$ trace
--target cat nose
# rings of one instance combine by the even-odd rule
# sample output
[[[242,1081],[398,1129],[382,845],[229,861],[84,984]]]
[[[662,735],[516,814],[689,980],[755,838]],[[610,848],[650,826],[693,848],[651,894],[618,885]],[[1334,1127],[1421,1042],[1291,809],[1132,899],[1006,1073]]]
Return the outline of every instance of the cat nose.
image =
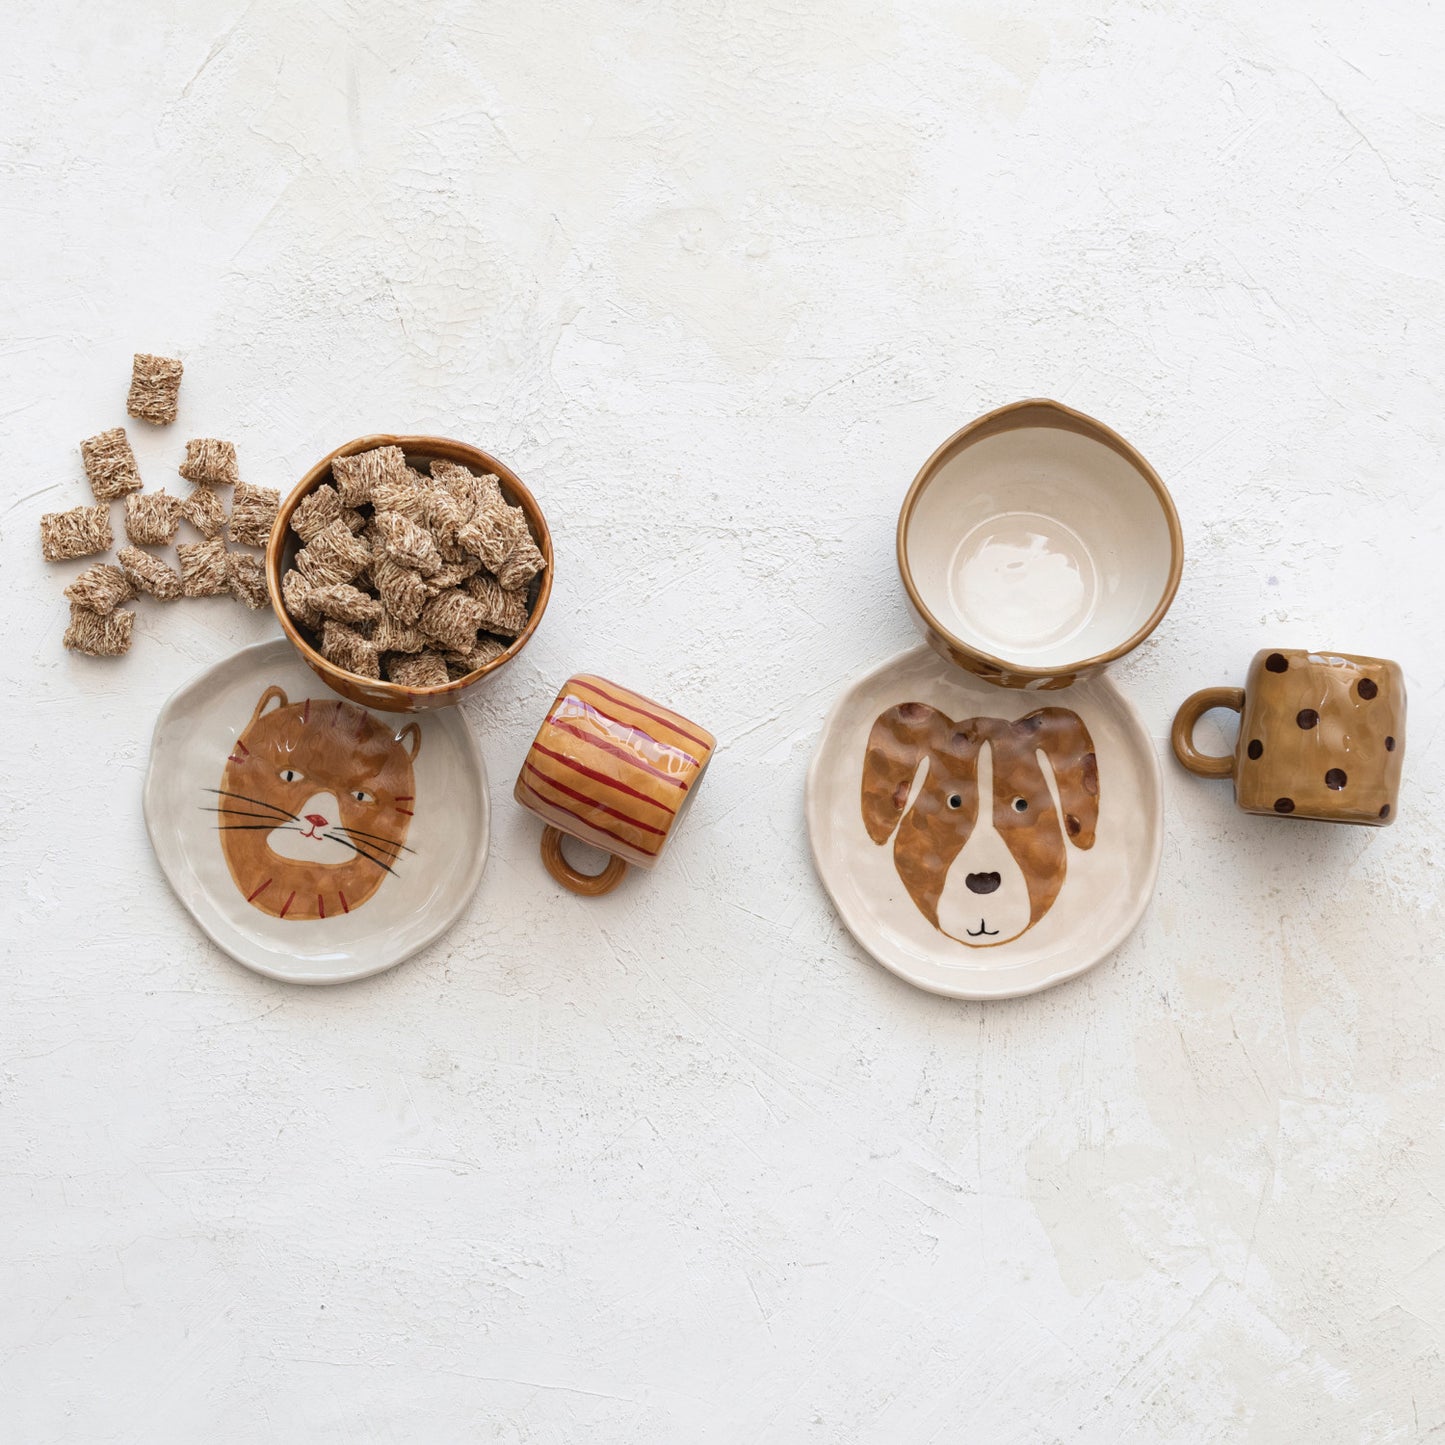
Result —
[[[329,820],[325,816],[318,813],[312,813],[305,815],[305,821],[316,827],[321,827],[326,826]]]
[[[1002,882],[999,872],[968,873],[965,878],[966,887],[975,894],[985,895],[997,890]]]

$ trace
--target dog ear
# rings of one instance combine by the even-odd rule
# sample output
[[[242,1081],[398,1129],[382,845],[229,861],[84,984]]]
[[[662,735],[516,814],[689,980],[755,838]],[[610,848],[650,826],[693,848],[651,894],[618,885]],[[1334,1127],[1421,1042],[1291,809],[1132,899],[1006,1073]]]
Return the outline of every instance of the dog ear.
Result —
[[[944,714],[931,706],[919,703],[902,703],[879,715],[871,730],[866,751],[862,783],[862,814],[869,836],[878,845],[885,843],[896,827],[904,809],[919,762],[942,744],[951,725]]]
[[[1077,848],[1088,849],[1093,846],[1097,827],[1099,784],[1097,762],[1090,734],[1077,714],[1065,708],[1049,707],[1035,711],[1015,724],[1016,729],[1026,730],[1033,746],[1045,752],[1053,769],[1063,810],[1065,835]]]

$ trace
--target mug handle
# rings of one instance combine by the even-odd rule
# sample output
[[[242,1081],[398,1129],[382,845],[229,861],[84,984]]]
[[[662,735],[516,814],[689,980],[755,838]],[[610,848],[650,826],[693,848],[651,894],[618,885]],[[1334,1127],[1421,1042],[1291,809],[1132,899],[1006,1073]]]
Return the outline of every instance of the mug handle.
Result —
[[[545,827],[540,839],[540,851],[544,865],[551,876],[565,887],[577,894],[590,897],[601,896],[616,887],[626,873],[628,865],[623,859],[611,855],[606,866],[597,874],[586,874],[576,869],[563,855],[561,847],[564,833],[550,824]]]
[[[1242,712],[1245,696],[1243,688],[1211,687],[1192,694],[1177,711],[1171,730],[1171,742],[1176,758],[1190,772],[1205,778],[1225,778],[1233,775],[1235,764],[1234,756],[1218,756],[1202,753],[1194,746],[1193,733],[1199,719],[1206,712],[1221,708]]]

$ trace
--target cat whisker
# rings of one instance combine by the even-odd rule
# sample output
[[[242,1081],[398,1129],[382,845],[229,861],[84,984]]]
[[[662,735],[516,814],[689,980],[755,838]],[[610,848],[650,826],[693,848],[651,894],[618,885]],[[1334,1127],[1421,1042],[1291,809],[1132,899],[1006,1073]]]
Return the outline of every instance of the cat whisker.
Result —
[[[272,815],[221,806],[223,807],[203,807],[198,810],[239,817],[266,819]],[[272,820],[278,827],[282,821],[279,817]]]
[[[351,847],[360,856],[365,858],[394,876],[396,876],[394,868],[371,853],[357,843],[334,832],[329,832],[321,835],[324,839],[337,841]]]
[[[202,790],[218,795],[243,801],[273,811],[293,820],[299,822],[299,816],[276,804],[263,800],[257,799],[222,789],[209,788]]]
[[[280,831],[301,831],[298,827],[287,824],[268,823],[264,824],[245,824],[217,823],[218,831],[265,831],[269,832]]]
[[[374,843],[383,845],[394,850],[412,853],[416,850],[385,837],[360,830],[345,824],[340,825],[348,833],[356,837],[370,840]]]

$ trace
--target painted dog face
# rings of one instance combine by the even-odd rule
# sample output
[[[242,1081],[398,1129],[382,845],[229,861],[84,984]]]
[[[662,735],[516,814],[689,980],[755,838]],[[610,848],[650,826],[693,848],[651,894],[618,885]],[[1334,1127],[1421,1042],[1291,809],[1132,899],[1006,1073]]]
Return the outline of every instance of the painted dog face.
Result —
[[[1084,850],[1093,846],[1097,826],[1099,782],[1092,740],[1079,715],[1062,707],[1044,707],[1012,723],[988,716],[952,721],[933,706],[904,702],[879,715],[869,735],[862,781],[862,816],[870,838],[880,846],[894,836],[894,862],[901,880],[921,912],[943,933],[973,947],[993,946],[1020,936],[1049,910],[1065,881],[1067,842]],[[1056,808],[1039,758],[1049,760],[1061,807]],[[921,762],[928,769],[911,807],[907,806]]]

